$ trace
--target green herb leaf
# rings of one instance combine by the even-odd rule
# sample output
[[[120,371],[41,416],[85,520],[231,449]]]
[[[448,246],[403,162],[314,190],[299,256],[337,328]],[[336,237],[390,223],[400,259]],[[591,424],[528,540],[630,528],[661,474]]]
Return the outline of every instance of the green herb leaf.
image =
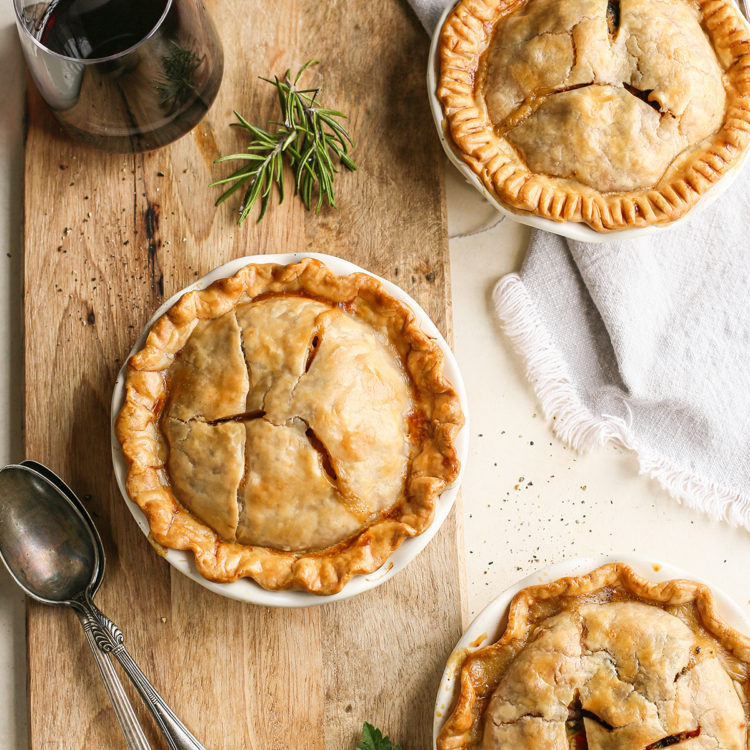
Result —
[[[283,165],[285,159],[294,173],[294,188],[308,210],[319,212],[325,203],[336,208],[333,185],[339,164],[349,171],[357,170],[349,151],[352,140],[339,121],[347,116],[336,110],[322,107],[317,104],[318,89],[299,89],[297,84],[302,76],[318,60],[309,60],[297,73],[292,81],[289,69],[282,77],[260,78],[275,87],[281,116],[281,121],[270,121],[268,130],[253,125],[235,111],[238,122],[231,124],[247,131],[250,137],[246,154],[232,154],[218,158],[215,163],[231,160],[246,161],[245,165],[227,177],[212,182],[211,186],[233,183],[216,201],[217,206],[242,186],[245,190],[239,213],[238,224],[241,225],[259,199],[261,206],[258,221],[265,215],[275,185],[281,204],[284,196],[284,180]]]
[[[161,106],[171,111],[186,103],[189,98],[197,94],[193,82],[193,75],[195,71],[205,60],[205,56],[198,58],[196,54],[175,40],[170,40],[170,53],[161,59],[162,74],[155,82],[155,88],[160,98]]]
[[[365,721],[362,731],[362,738],[357,750],[401,750],[401,746],[392,742],[389,737],[383,737],[381,731]]]

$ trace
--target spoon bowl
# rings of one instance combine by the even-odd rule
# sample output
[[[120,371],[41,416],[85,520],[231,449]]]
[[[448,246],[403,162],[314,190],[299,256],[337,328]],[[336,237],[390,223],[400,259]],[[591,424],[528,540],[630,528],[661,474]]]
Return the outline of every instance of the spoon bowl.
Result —
[[[28,466],[10,465],[0,471],[0,556],[15,580],[28,595],[42,603],[56,605],[68,604],[81,597],[94,582],[103,560],[98,537],[93,534],[91,524],[60,490],[37,472]]]
[[[77,508],[89,527],[96,545],[96,549],[99,557],[98,568],[91,585],[91,597],[95,595],[101,585],[106,565],[104,547],[99,533],[83,503],[59,476],[42,464],[33,460],[26,459],[19,465],[32,470],[52,484],[68,499],[71,504]]]
[[[141,671],[124,646],[124,638],[119,628],[92,603],[104,573],[104,553],[101,540],[94,524],[81,502],[59,477],[46,467],[33,461],[26,461],[19,465],[9,465],[0,470],[0,558],[15,581],[30,597],[45,604],[70,606],[76,613],[92,650],[130,750],[150,750],[148,742],[108,656],[113,655],[122,666],[154,718],[171,750],[206,750],[180,720]]]

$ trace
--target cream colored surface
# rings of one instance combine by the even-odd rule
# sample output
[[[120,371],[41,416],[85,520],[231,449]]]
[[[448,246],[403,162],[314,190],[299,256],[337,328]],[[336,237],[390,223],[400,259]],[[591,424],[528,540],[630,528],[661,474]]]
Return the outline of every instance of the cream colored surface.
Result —
[[[750,616],[746,568],[749,534],[706,519],[678,505],[652,481],[638,476],[634,458],[608,447],[578,458],[555,440],[539,411],[518,364],[491,317],[490,290],[499,276],[520,267],[529,229],[507,220],[483,235],[451,241],[455,349],[469,391],[472,441],[463,488],[463,508],[470,615],[474,616],[511,583],[553,561],[608,552],[631,552],[666,560],[718,582]],[[20,320],[21,268],[23,66],[14,28],[12,3],[0,3],[0,54],[5,84],[0,89],[0,231],[4,252],[0,254],[0,281],[3,303],[0,307],[0,418],[0,457],[3,463],[22,459],[21,419],[22,335]],[[25,622],[23,597],[0,568],[0,747],[9,750],[26,750]],[[495,220],[496,214],[450,165],[446,166],[449,220],[452,234],[471,231]]]
[[[566,559],[610,553],[634,554],[668,561],[718,583],[750,617],[750,594],[746,585],[745,562],[750,539],[746,532],[712,520],[677,504],[655,481],[639,476],[636,458],[620,449],[608,445],[583,456],[576,455],[554,437],[535,400],[518,361],[493,319],[491,293],[499,276],[520,269],[529,235],[529,228],[507,219],[482,235],[452,240],[451,251],[455,338],[455,351],[467,385],[471,418],[471,442],[463,493],[469,607],[472,618],[507,586],[542,567]],[[450,234],[474,231],[495,221],[498,214],[452,168],[447,171]]]

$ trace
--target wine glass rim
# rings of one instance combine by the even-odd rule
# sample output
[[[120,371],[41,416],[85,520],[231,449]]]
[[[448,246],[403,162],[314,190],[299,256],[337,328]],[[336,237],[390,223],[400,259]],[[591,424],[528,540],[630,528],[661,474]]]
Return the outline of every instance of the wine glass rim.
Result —
[[[85,65],[95,64],[113,61],[127,55],[149,40],[162,25],[173,4],[174,0],[166,0],[164,11],[150,31],[137,42],[126,49],[112,55],[95,58],[80,58],[68,56],[57,52],[44,45],[32,35],[21,16],[19,5],[19,0],[13,0],[13,4],[17,23],[23,34],[36,46],[47,54],[59,59]]]

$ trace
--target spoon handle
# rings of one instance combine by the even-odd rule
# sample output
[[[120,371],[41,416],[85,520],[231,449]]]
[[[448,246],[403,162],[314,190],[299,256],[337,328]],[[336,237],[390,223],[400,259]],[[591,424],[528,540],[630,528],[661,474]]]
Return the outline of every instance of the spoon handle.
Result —
[[[128,750],[151,750],[151,747],[137,719],[132,706],[108,655],[99,649],[92,633],[91,627],[87,627],[87,618],[82,612],[76,612],[84,628],[87,640],[90,646],[123,733]]]
[[[87,596],[84,601],[78,602],[87,620],[85,627],[90,628],[92,637],[100,650],[106,654],[112,654],[120,663],[157,723],[171,750],[206,750],[185,726],[155,689],[134,661],[124,646],[124,637],[119,628],[94,605]]]

